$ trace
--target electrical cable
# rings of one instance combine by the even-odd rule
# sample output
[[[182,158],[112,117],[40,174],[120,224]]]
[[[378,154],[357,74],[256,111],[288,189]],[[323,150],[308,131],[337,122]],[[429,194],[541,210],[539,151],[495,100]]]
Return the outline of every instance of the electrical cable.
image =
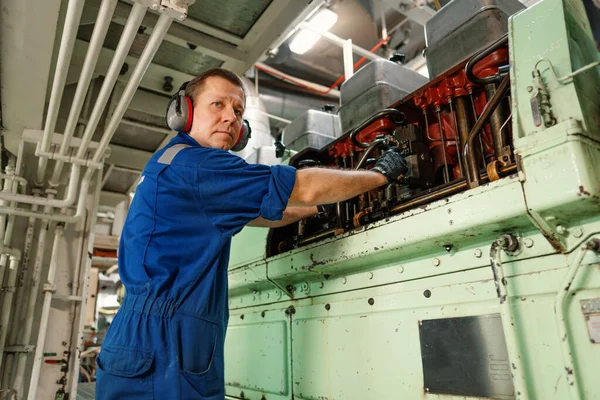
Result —
[[[540,63],[545,61],[549,64],[550,70],[557,81],[562,84],[573,77],[596,67],[600,67],[600,61],[595,62],[584,66],[569,74],[562,77],[558,77],[554,68],[554,66],[550,60],[545,57],[543,57],[535,63],[534,69],[537,70]]]

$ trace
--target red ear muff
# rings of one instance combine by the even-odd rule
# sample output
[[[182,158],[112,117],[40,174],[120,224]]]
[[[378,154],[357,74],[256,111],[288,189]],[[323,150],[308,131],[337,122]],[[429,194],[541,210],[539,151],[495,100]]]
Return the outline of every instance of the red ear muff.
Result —
[[[187,120],[186,124],[184,128],[184,132],[189,132],[192,126],[193,118],[193,106],[191,100],[188,96],[184,96],[184,97],[186,101],[186,106],[188,110],[187,113]]]
[[[237,152],[242,150],[246,147],[251,136],[251,129],[248,120],[243,120],[242,126],[236,143],[232,146],[231,151]]]

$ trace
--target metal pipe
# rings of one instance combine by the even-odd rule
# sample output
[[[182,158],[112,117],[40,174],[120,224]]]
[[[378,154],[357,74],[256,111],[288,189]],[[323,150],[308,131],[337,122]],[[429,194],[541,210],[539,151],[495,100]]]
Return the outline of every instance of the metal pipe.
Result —
[[[491,127],[495,158],[499,161],[502,157],[504,148],[508,142],[506,131],[502,131],[503,124],[506,119],[506,112],[504,104],[500,103],[496,108],[490,117],[489,121]],[[487,99],[491,98],[497,89],[497,84],[489,84],[484,87]]]
[[[2,369],[4,352],[8,332],[8,328],[11,315],[14,294],[15,292],[15,285],[17,278],[20,258],[20,254],[19,257],[11,256],[9,263],[9,273],[6,286],[5,285],[6,291],[2,306],[2,313],[0,319],[0,370]],[[2,263],[5,263],[4,259]]]
[[[404,122],[406,118],[404,114],[398,110],[393,108],[389,108],[378,111],[374,114],[364,122],[357,127],[352,130],[349,136],[352,142],[357,146],[363,148],[369,148],[369,143],[364,143],[359,141],[356,137],[357,133],[358,133],[370,125],[378,119],[384,117],[389,117],[393,118],[396,123],[400,124]]]
[[[0,179],[2,180],[15,181],[19,183],[22,187],[26,187],[28,182],[25,178],[11,174],[0,174]],[[7,165],[7,169],[10,168]]]
[[[479,144],[480,154],[483,166],[486,166],[485,150],[484,149],[483,142],[481,134],[478,138]],[[475,122],[477,119],[477,114],[473,96],[471,92],[469,96],[470,98],[471,106]]]
[[[505,284],[505,277],[502,266],[501,259],[501,250],[509,250],[509,245],[518,248],[518,240],[511,235],[503,235],[491,245],[490,252],[490,260],[494,276],[494,281],[496,286],[497,294],[500,300],[500,312],[507,350],[511,367],[511,374],[513,378],[514,388],[517,400],[526,400],[529,398],[525,371],[523,366],[516,327],[515,319],[510,301],[510,297],[507,292]]]
[[[447,150],[446,146],[446,142],[445,135],[443,128],[443,122],[440,115],[440,111],[439,107],[436,111],[439,125],[441,139],[442,145],[442,150],[444,165],[444,175],[445,183],[448,183],[450,180],[448,170],[448,166],[446,150]]]
[[[458,135],[458,128],[456,119],[456,115],[453,108],[453,102],[452,98],[449,98],[448,101],[453,121],[454,133],[455,146],[457,151],[457,157],[459,165],[459,169],[462,176],[465,176],[465,170],[463,166],[461,151],[462,148],[460,142]]]
[[[146,71],[162,42],[164,37],[173,21],[173,18],[166,14],[161,14],[132,74],[131,75],[116,107],[104,131],[104,134],[96,151],[93,158],[93,162],[99,162],[102,158],[106,149],[135,93]],[[83,147],[79,147],[81,152]]]
[[[64,235],[64,226],[58,223],[55,229],[55,233],[47,279],[47,281],[43,288],[44,296],[37,341],[35,350],[34,361],[30,381],[28,397],[29,400],[36,400],[37,388],[39,383],[40,371],[42,363],[46,336],[47,333],[50,308],[53,292],[55,288],[55,276],[58,263],[58,255],[60,248],[60,240]]]
[[[63,135],[63,139],[59,151],[59,155],[65,155],[69,147],[85,100],[85,96],[89,88],[93,73],[99,57],[117,2],[117,0],[103,0],[101,4],[85,58],[79,78],[75,94],[73,99]],[[56,161],[50,182],[51,185],[57,186],[58,184],[64,163],[61,159]]]
[[[47,229],[49,224],[49,220],[43,220],[38,231],[38,245],[36,249],[35,261],[31,277],[32,283],[29,293],[23,324],[23,329],[19,337],[19,341],[24,345],[28,345],[30,341],[34,319],[41,271],[41,266],[43,262]],[[25,368],[27,363],[27,352],[18,354],[17,368],[14,382],[12,386],[19,393],[23,393],[25,372]],[[51,207],[46,206],[43,212],[48,213],[51,211]],[[54,194],[50,193],[47,197],[52,198]]]
[[[592,239],[582,246],[578,254],[573,262],[569,267],[565,279],[557,292],[555,299],[554,306],[559,334],[559,342],[561,346],[563,361],[565,367],[566,377],[572,400],[577,400],[582,399],[580,391],[577,372],[575,368],[573,353],[566,324],[565,311],[564,313],[566,299],[570,298],[571,288],[572,284],[586,254],[590,249],[597,253],[600,251],[600,239]]]
[[[377,139],[371,143],[366,149],[361,158],[357,164],[355,168],[355,170],[359,170],[363,165],[366,161],[371,152],[376,148],[381,145],[386,145],[390,142],[386,139]]]
[[[120,70],[135,38],[144,16],[147,10],[146,6],[135,3],[131,11],[105,77],[96,101],[87,123],[80,146],[76,155],[77,158],[84,158],[87,149],[105,108],[111,93],[118,78]]]
[[[477,158],[475,156],[475,163],[463,155],[463,149],[467,142],[469,134],[473,126],[474,116],[471,111],[471,109],[468,105],[468,101],[466,97],[462,96],[456,98],[456,114],[458,122],[458,129],[461,146],[458,157],[463,159],[465,167],[465,177],[473,176],[477,176],[479,169],[476,162]]]
[[[468,136],[463,153],[465,158],[469,159],[474,164],[476,164],[475,155],[474,151],[472,150],[474,138],[480,131],[492,113],[496,108],[509,88],[510,84],[510,79],[508,74],[503,80],[492,98],[487,103],[480,117],[475,124]],[[469,188],[477,187],[480,183],[474,178],[478,178],[478,176],[473,177],[469,177]]]
[[[54,131],[61,101],[78,28],[82,13],[84,4],[84,0],[70,0],[68,4],[62,36],[57,59],[51,94],[49,102],[41,145],[42,151],[48,151]],[[47,158],[41,157],[38,162],[38,166],[36,178],[35,182],[41,185],[43,183],[47,166]]]
[[[508,32],[492,43],[492,44],[475,55],[469,60],[465,66],[465,73],[468,80],[479,85],[484,86],[491,83],[495,83],[500,80],[500,76],[498,73],[494,75],[488,77],[482,78],[477,77],[473,72],[474,66],[480,61],[495,51],[505,46],[508,41]]]
[[[406,202],[393,207],[390,211],[391,214],[395,214],[403,212],[422,205],[430,203],[461,192],[468,188],[467,182],[464,178],[458,181],[442,187],[434,191],[412,199]],[[513,165],[502,171],[507,174],[511,174],[517,171],[516,165]],[[487,180],[487,176],[485,173],[480,179],[483,181]]]
[[[300,29],[305,29],[313,32],[319,35],[325,39],[338,46],[343,48],[344,44],[346,40],[339,37],[329,32],[323,31],[306,22],[302,22],[299,26]],[[356,45],[352,44],[352,49],[354,53],[371,60],[384,59],[384,58],[373,53]]]

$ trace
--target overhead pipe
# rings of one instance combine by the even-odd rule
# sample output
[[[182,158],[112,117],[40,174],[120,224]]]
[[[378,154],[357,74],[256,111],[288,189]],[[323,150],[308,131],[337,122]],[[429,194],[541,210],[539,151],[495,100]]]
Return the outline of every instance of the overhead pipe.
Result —
[[[136,2],[133,6],[114,54],[92,111],[88,119],[87,123],[80,146],[76,155],[77,158],[83,158],[88,148],[89,144],[101,118],[109,98],[118,78],[121,68],[132,45],[147,9],[146,7]],[[142,60],[140,59],[137,64],[140,65]],[[151,37],[155,35],[154,31]]]
[[[93,162],[99,162],[102,158],[125,112],[142,80],[143,76],[159,48],[173,21],[172,17],[164,13],[161,14],[145,47],[132,73],[116,107],[104,131],[104,134],[96,151],[93,158]],[[85,176],[93,174],[94,170],[88,170]],[[84,147],[80,147],[80,153]]]
[[[85,99],[86,93],[88,92],[93,73],[96,65],[118,0],[103,0],[101,4],[80,75],[63,135],[63,139],[58,154],[63,155],[67,154]],[[57,159],[50,182],[50,186],[58,186],[58,184],[64,163],[65,162]]]
[[[68,4],[64,26],[59,49],[51,93],[41,145],[42,151],[47,152],[50,146],[53,133],[55,128],[66,79],[72,54],[77,32],[83,9],[84,4],[84,0],[70,0]],[[40,156],[35,182],[40,185],[43,183],[47,166],[47,158]]]
[[[86,153],[90,142],[116,82],[122,65],[130,49],[139,27],[147,10],[146,6],[136,3],[133,7],[108,70],[96,102],[87,123],[85,131],[75,159],[82,159]],[[0,214],[39,218],[51,221],[59,221],[69,223],[75,222],[82,217],[85,206],[85,197],[89,188],[89,184],[94,170],[88,170],[82,182],[76,214],[72,216],[50,214],[50,212],[39,212],[15,207],[9,208],[0,208]],[[20,195],[8,196],[7,200],[15,201],[28,204],[35,204],[57,208],[65,208],[71,206],[76,198],[80,169],[79,164],[72,167],[66,198],[62,200],[50,199]],[[86,159],[86,165],[97,168],[100,161],[94,162]],[[38,153],[42,154],[44,152],[42,140]],[[0,193],[0,199],[3,199],[2,193]]]

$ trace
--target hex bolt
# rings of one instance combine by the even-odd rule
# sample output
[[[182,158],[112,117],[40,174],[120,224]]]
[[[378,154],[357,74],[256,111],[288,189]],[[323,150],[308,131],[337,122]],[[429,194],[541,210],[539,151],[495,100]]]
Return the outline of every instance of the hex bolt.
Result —
[[[437,267],[438,266],[441,264],[441,260],[438,258],[434,258],[433,261],[433,265]]]
[[[533,247],[534,243],[534,241],[530,238],[526,238],[525,237],[524,242],[525,247],[529,248]]]
[[[483,253],[482,252],[480,249],[476,249],[474,252],[474,256],[477,258],[481,258]]]
[[[368,300],[368,304],[372,306],[373,304],[374,306],[374,300],[373,298],[369,298]]]
[[[424,294],[423,292],[424,297],[429,298],[431,297],[431,291],[428,289],[424,291]]]
[[[583,235],[583,230],[581,228],[577,228],[572,231],[574,238],[581,238]]]

